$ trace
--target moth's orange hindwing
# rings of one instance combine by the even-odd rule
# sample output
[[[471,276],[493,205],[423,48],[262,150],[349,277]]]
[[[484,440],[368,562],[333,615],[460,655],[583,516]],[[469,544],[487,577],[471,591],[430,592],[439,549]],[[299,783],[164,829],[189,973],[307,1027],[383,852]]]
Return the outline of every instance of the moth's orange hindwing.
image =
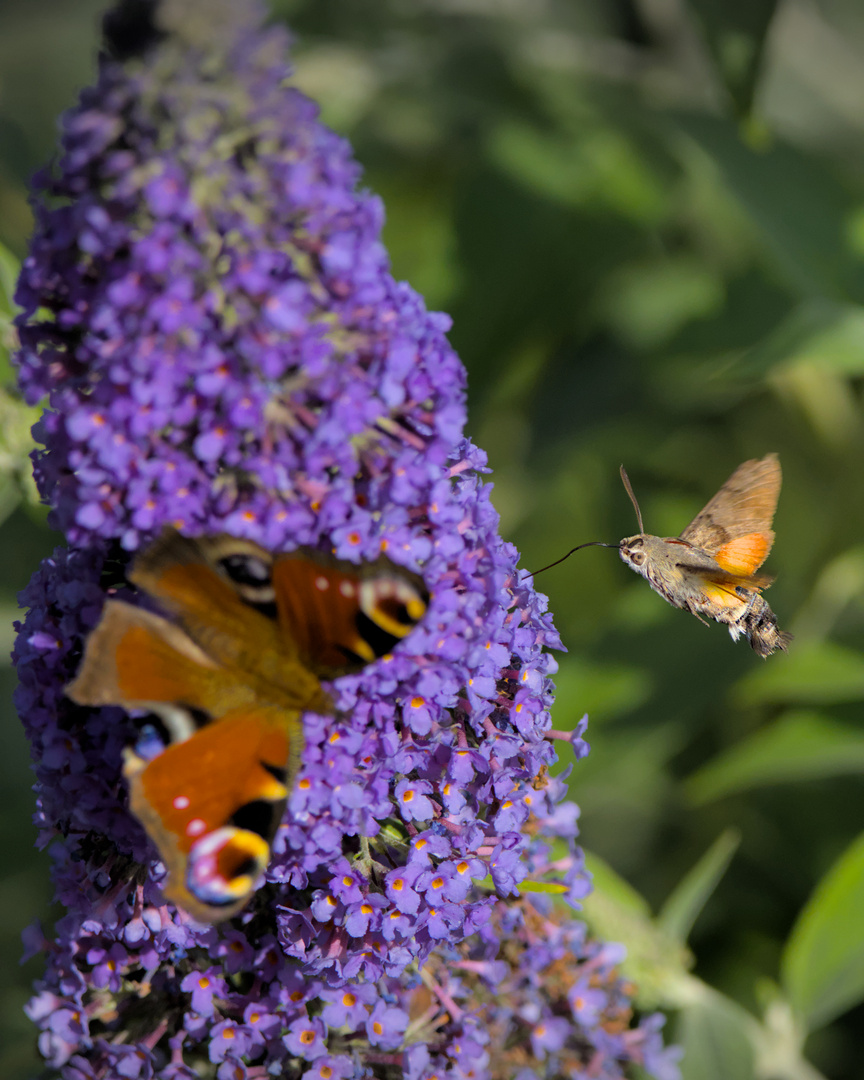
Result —
[[[774,536],[773,531],[750,533],[727,542],[714,553],[714,559],[723,569],[732,574],[744,576],[754,574],[764,562],[772,547]]]

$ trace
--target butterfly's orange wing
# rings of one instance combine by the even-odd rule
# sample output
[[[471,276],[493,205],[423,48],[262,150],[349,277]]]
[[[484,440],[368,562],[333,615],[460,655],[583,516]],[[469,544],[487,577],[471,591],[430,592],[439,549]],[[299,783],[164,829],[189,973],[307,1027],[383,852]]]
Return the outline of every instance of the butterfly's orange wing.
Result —
[[[76,679],[67,688],[67,695],[81,705],[120,705],[128,709],[146,709],[162,718],[172,743],[151,760],[127,749],[125,772],[130,784],[130,807],[155,842],[170,874],[166,894],[199,919],[210,922],[230,917],[243,907],[257,886],[269,859],[269,843],[281,817],[303,744],[299,712],[283,706],[260,706],[255,690],[212,661],[178,626],[155,614],[119,601],[108,601],[100,623],[88,639],[85,660]]]
[[[386,654],[415,627],[426,611],[428,595],[421,578],[383,559],[361,567],[327,558],[312,552],[303,551],[277,558],[273,568],[273,580],[280,625],[294,643],[304,665],[321,677],[328,678],[355,671]]]
[[[170,874],[165,894],[200,920],[213,921],[230,917],[247,903],[269,861],[270,844],[299,763],[303,737],[300,715],[304,709],[329,713],[333,705],[318,679],[360,669],[406,636],[423,615],[429,598],[421,579],[384,560],[359,568],[310,551],[275,557],[257,545],[225,536],[190,538],[168,529],[136,559],[128,577],[172,615],[175,621],[120,601],[108,601],[98,627],[89,636],[81,669],[66,694],[81,705],[113,705],[150,710],[163,720],[172,743],[154,757],[127,750],[125,772],[130,784],[130,806],[157,846]]]
[[[244,701],[253,701],[253,694],[233,680],[175,624],[156,614],[120,601],[107,601],[98,625],[88,638],[84,660],[77,676],[66,688],[67,696],[78,703],[90,705],[119,705],[128,709],[147,709],[158,705],[183,703],[184,707],[215,715]]]
[[[212,921],[229,918],[243,908],[260,882],[270,858],[270,842],[283,814],[285,803],[298,766],[302,734],[298,714],[288,715],[279,707],[257,706],[232,710],[183,741],[174,743],[148,762],[128,751],[124,770],[130,782],[130,807],[155,842],[170,873],[165,894],[199,920]]]
[[[275,695],[294,708],[314,708],[313,700],[318,694],[322,708],[329,709],[312,672],[299,659],[294,639],[277,621],[271,576],[273,557],[254,543],[224,536],[189,538],[172,529],[165,529],[158,539],[137,557],[128,578],[176,618],[183,631],[218,665],[233,672],[238,680],[252,685],[266,699]]]

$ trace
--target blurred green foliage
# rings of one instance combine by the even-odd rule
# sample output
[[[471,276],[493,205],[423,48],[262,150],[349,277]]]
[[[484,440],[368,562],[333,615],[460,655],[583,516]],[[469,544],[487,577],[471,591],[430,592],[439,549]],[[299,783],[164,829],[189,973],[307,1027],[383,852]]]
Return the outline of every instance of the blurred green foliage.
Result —
[[[435,0],[407,5],[391,0],[273,0],[273,11],[295,30],[297,81],[321,103],[325,120],[349,138],[388,211],[386,238],[396,272],[455,318],[451,338],[469,370],[470,433],[489,453],[503,533],[519,545],[529,570],[588,540],[615,541],[634,532],[633,512],[617,477],[626,463],[649,531],[675,536],[742,460],[778,451],[785,476],[768,570],[778,576],[768,600],[795,639],[789,653],[761,661],[742,643],[667,606],[608,551],[589,548],[540,578],[569,652],[561,655],[555,725],[566,730],[587,710],[592,753],[570,779],[601,888],[587,909],[598,930],[628,943],[645,1004],[678,1009],[686,1079],[862,1077],[864,749],[864,499],[864,9],[857,0],[509,0]],[[29,233],[26,178],[53,150],[56,116],[93,76],[99,3],[32,0],[0,8],[0,240],[21,256]],[[46,856],[33,854],[27,754],[5,692],[1,763],[7,812],[0,828],[4,858],[0,1073],[24,1077],[36,1070],[28,1024],[17,1014],[33,972],[14,973],[19,928],[47,909]],[[5,607],[53,540],[21,505],[2,524]],[[0,349],[7,284],[6,262],[0,263]]]

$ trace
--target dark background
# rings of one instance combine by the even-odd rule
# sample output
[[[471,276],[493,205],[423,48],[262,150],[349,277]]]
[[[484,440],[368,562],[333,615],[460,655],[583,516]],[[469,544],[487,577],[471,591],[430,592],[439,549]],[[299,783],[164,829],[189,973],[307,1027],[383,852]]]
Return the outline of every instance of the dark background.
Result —
[[[272,9],[296,31],[297,82],[321,103],[325,121],[352,140],[368,186],[384,197],[393,270],[455,319],[451,339],[469,370],[470,433],[489,453],[502,534],[517,543],[530,570],[588,539],[614,541],[637,530],[617,469],[626,463],[649,531],[675,536],[741,461],[776,450],[785,470],[768,600],[796,639],[790,653],[761,661],[743,643],[664,604],[609,551],[588,548],[541,578],[569,653],[561,655],[555,726],[569,729],[587,710],[592,754],[574,770],[571,792],[582,808],[583,840],[657,908],[726,827],[738,829],[742,844],[690,935],[696,974],[759,1015],[774,991],[784,942],[815,885],[864,827],[864,606],[864,457],[864,8],[858,0],[572,0],[350,0],[281,0]],[[22,257],[31,225],[25,190],[29,175],[53,152],[59,114],[93,78],[100,4],[89,0],[0,0],[0,242]],[[48,854],[34,852],[28,751],[9,703],[14,675],[2,667],[0,871],[0,1073],[8,1079],[35,1073],[32,1029],[20,1011],[39,962],[17,969],[20,929],[37,916],[49,921]],[[0,654],[10,646],[16,593],[54,542],[39,508],[17,506],[8,491],[1,499]],[[863,1078],[860,1006],[811,1036],[807,1054],[832,1079]]]

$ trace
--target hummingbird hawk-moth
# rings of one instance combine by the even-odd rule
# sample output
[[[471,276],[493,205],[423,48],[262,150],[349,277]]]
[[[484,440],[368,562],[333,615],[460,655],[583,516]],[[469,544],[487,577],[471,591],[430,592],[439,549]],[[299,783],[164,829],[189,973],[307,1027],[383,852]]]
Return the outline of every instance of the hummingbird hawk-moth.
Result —
[[[743,633],[756,653],[764,659],[778,649],[785,651],[793,636],[778,629],[777,618],[760,593],[774,580],[769,576],[756,573],[770,552],[775,535],[771,527],[783,476],[776,453],[741,464],[677,538],[659,537],[645,533],[639,506],[623,464],[620,475],[636,511],[639,533],[614,544],[595,542],[579,545],[566,555],[587,546],[615,547],[626,564],[646,579],[653,590],[674,606],[690,612],[703,622],[709,619],[727,625],[734,641]]]

